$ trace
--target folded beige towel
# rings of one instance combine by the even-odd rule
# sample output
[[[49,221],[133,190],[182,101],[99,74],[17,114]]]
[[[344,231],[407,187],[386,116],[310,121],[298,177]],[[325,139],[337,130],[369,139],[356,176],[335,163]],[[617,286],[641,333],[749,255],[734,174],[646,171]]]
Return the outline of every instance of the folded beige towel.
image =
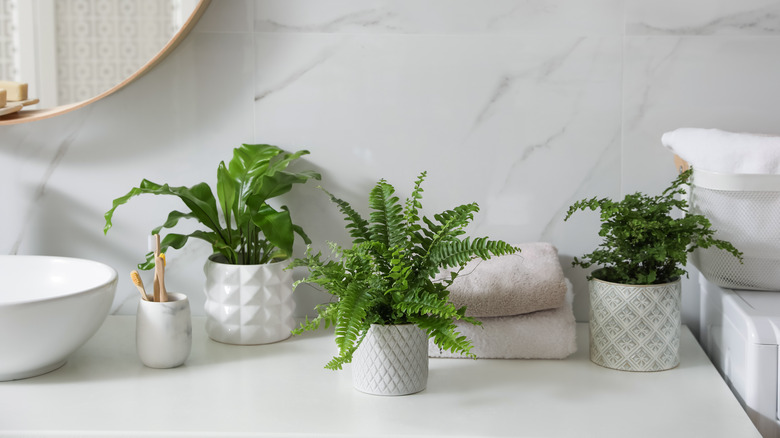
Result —
[[[563,304],[566,288],[563,271],[559,261],[557,249],[550,243],[538,242],[517,245],[522,249],[520,253],[496,257],[486,260],[477,259],[468,263],[450,287],[450,300],[458,307],[467,306],[466,315],[476,317],[488,317],[518,315],[548,309],[558,308]],[[443,272],[436,278],[446,278],[450,272]]]
[[[556,309],[546,310],[528,314],[502,317],[476,318],[482,322],[481,327],[467,323],[457,322],[459,332],[469,338],[474,345],[472,352],[479,358],[492,359],[563,359],[576,352],[576,323],[572,308],[573,293],[569,290],[562,306]],[[446,351],[441,351],[433,342],[429,341],[429,357],[458,358],[465,357]]]

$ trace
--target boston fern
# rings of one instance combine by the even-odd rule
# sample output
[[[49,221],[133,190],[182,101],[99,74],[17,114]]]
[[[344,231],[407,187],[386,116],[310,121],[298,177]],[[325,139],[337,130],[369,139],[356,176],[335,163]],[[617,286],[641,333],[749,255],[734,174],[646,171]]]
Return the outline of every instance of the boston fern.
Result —
[[[246,144],[233,150],[233,157],[229,163],[220,162],[217,170],[216,199],[208,183],[200,183],[190,187],[171,187],[167,184],[161,185],[144,179],[139,186],[132,189],[125,195],[114,200],[112,208],[105,214],[104,234],[111,228],[114,211],[132,197],[144,194],[177,196],[191,210],[184,212],[174,210],[170,213],[165,223],[153,230],[151,234],[157,234],[164,228],[173,228],[182,219],[196,219],[209,230],[197,230],[187,235],[168,233],[161,242],[161,253],[170,248],[181,249],[191,236],[211,243],[214,252],[223,255],[228,264],[260,264],[283,260],[291,257],[295,232],[307,243],[311,243],[302,229],[292,223],[289,210],[284,206],[275,210],[267,201],[290,191],[294,184],[304,183],[311,178],[320,180],[320,174],[311,171],[291,172],[286,170],[290,163],[309,152],[304,150],[291,154],[276,146],[261,144],[250,145]],[[151,269],[154,265],[154,252],[146,254],[146,262],[138,265],[139,269]]]
[[[692,174],[692,168],[679,175],[661,195],[652,197],[639,193],[629,194],[619,203],[606,198],[583,200],[577,202],[570,207],[565,218],[566,221],[578,210],[599,210],[602,223],[599,235],[604,238],[599,248],[588,254],[581,260],[575,257],[573,264],[586,268],[598,264],[604,268],[596,271],[592,274],[601,280],[623,284],[658,284],[670,282],[687,273],[685,268],[688,253],[700,247],[705,248],[712,246],[725,250],[741,260],[743,255],[731,243],[716,239],[709,220],[705,216],[687,213],[688,203],[683,197],[675,198],[685,193],[684,187]],[[685,214],[680,218],[673,218],[671,212],[676,209]]]
[[[318,316],[305,322],[294,334],[332,324],[335,328],[335,339],[340,353],[325,366],[330,369],[340,369],[344,363],[349,363],[371,325],[416,324],[441,348],[473,357],[471,342],[456,331],[455,319],[479,325],[476,319],[465,316],[465,307],[456,308],[449,298],[448,288],[466,263],[476,257],[487,259],[494,255],[510,254],[520,250],[502,241],[464,237],[464,230],[480,207],[475,203],[462,205],[435,215],[432,219],[420,215],[423,181],[427,172],[423,172],[418,178],[411,195],[402,206],[392,185],[381,179],[371,191],[369,196],[370,218],[366,221],[346,202],[328,193],[345,217],[353,243],[351,249],[330,244],[337,260],[322,260],[321,253],[314,255],[309,249],[305,259],[295,259],[290,266],[306,266],[310,275],[296,283],[306,282],[320,285],[339,300],[317,306]],[[440,282],[434,279],[441,269],[454,268],[449,276]]]

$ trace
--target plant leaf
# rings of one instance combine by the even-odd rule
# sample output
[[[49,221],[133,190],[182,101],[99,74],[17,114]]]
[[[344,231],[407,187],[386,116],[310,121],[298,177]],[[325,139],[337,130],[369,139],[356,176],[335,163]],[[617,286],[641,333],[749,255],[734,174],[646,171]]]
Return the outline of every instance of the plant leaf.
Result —
[[[280,212],[263,202],[261,202],[259,197],[251,196],[248,200],[247,204],[250,208],[251,220],[262,232],[265,238],[280,250],[282,258],[286,258],[291,257],[294,238],[294,230],[289,211],[285,206]]]
[[[237,202],[240,195],[240,187],[238,182],[230,172],[223,161],[219,164],[217,172],[217,183],[216,188],[217,194],[227,228],[232,228],[232,218],[240,215]]]
[[[281,171],[270,175],[264,175],[259,179],[260,183],[258,186],[253,188],[251,196],[259,199],[263,201],[279,196],[288,192],[292,189],[293,184],[299,184],[307,182],[311,177],[317,180],[321,179],[320,173],[310,171],[295,173]]]
[[[207,227],[217,233],[221,230],[215,199],[208,185],[204,183],[196,184],[192,188],[182,187],[171,187],[166,184],[162,185],[144,179],[139,186],[132,189],[125,195],[114,200],[112,207],[104,216],[106,221],[104,229],[105,234],[112,226],[112,220],[113,214],[117,207],[125,203],[133,197],[143,194],[166,195],[172,195],[177,197],[184,202],[186,206],[190,208],[192,217],[196,218]]]
[[[166,253],[169,248],[180,249],[186,244],[189,238],[196,238],[210,243],[215,252],[221,252],[224,254],[224,250],[232,250],[229,248],[224,248],[222,239],[215,233],[196,230],[187,235],[172,233],[166,234],[160,242],[160,253]],[[154,268],[154,251],[151,251],[146,254],[146,262],[138,264],[138,269],[147,270]]]

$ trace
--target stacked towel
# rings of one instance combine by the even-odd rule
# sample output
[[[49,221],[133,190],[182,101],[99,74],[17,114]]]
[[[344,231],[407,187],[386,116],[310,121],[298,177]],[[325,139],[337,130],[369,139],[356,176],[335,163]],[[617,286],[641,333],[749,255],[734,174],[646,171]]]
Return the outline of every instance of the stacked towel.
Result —
[[[497,257],[484,261],[479,260],[470,262],[450,287],[450,297],[456,306],[467,306],[466,314],[482,322],[481,326],[458,322],[458,331],[474,342],[472,352],[481,358],[528,359],[562,359],[576,351],[575,320],[572,308],[573,294],[571,284],[564,277],[555,246],[548,243],[519,244],[522,253]],[[440,349],[431,340],[429,347],[429,357],[462,357]]]
[[[759,134],[737,133],[728,132],[716,129],[682,128],[666,133],[662,137],[662,144],[697,169],[714,172],[744,174],[780,174],[780,137]]]
[[[519,244],[520,253],[496,257],[486,260],[476,259],[468,263],[450,287],[450,298],[456,307],[467,306],[466,316],[489,317],[516,315],[560,307],[563,303],[566,290],[563,271],[558,258],[557,249],[548,242]],[[440,277],[449,277],[449,272],[443,272]]]
[[[563,359],[576,352],[576,324],[572,308],[573,293],[569,292],[563,305],[559,308],[512,316],[477,318],[483,323],[479,327],[468,323],[456,322],[459,332],[471,340],[474,346],[472,351],[478,358],[507,359]],[[433,342],[429,340],[429,357],[437,357],[458,358],[463,356],[439,349]]]

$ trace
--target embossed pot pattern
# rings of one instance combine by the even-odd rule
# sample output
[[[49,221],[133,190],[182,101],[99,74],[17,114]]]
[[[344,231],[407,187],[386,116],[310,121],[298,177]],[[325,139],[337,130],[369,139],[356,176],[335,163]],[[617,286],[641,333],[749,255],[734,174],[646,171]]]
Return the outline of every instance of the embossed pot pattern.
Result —
[[[590,317],[590,359],[596,364],[613,369],[631,371],[661,371],[676,367],[679,363],[681,283],[679,279],[671,283],[652,285],[628,285],[612,283],[593,278],[589,282],[591,306]]]
[[[370,394],[391,396],[412,394],[424,390],[427,384],[428,370],[428,341],[426,332],[411,323],[401,325],[372,325],[363,341],[353,355],[352,365],[353,385],[359,391]]]
[[[289,263],[284,262],[254,265],[234,265],[215,261],[215,256],[211,256],[205,264],[206,281],[205,290],[206,295],[205,312],[207,316],[206,329],[208,336],[212,339],[223,343],[243,345],[265,344],[280,341],[290,337],[291,331],[295,326],[293,315],[295,305],[292,296],[292,272],[284,269]]]

